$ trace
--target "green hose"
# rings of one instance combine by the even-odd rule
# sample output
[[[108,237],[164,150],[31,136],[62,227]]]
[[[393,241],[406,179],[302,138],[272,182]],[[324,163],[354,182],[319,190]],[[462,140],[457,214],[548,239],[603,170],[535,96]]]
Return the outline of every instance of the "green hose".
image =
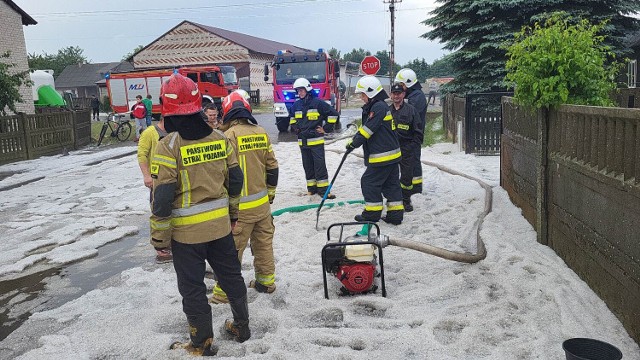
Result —
[[[306,205],[300,205],[288,207],[281,209],[276,210],[272,212],[272,216],[278,216],[288,212],[294,212],[292,213],[300,212],[311,209],[317,209],[320,204],[308,204]],[[349,204],[364,204],[364,200],[349,200],[347,201],[341,201],[326,203],[323,204],[323,207],[332,207],[336,205],[343,206]]]

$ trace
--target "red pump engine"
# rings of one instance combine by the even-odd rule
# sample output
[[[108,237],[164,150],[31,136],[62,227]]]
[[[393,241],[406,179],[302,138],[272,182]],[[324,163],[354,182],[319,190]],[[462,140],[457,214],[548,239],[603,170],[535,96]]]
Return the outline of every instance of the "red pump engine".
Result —
[[[376,267],[374,264],[368,263],[355,263],[349,264],[340,265],[336,274],[335,275],[341,282],[346,290],[350,293],[362,293],[371,290],[373,285]]]

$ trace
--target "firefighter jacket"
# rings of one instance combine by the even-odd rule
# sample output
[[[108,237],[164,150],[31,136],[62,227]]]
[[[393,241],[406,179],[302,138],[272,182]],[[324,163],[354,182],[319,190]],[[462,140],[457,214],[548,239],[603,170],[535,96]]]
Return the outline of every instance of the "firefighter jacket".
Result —
[[[289,110],[290,124],[293,130],[297,133],[298,139],[298,144],[302,147],[314,146],[324,144],[324,135],[316,131],[317,126],[322,126],[325,132],[329,133],[333,131],[334,126],[338,120],[339,115],[336,110],[324,101],[312,96],[310,91],[303,99],[298,99]]]
[[[419,82],[412,87],[407,89],[406,98],[407,102],[415,108],[419,116],[420,127],[424,133],[424,129],[426,120],[427,106],[426,97],[424,93],[421,89]],[[422,144],[422,138],[420,142]]]
[[[384,166],[399,162],[401,158],[401,152],[398,139],[395,130],[394,122],[389,108],[384,101],[373,98],[362,107],[363,111],[362,116],[362,124],[358,130],[351,143],[352,147],[356,148],[362,145],[363,147],[366,166]]]
[[[405,102],[403,102],[400,108],[396,109],[393,103],[389,106],[396,128],[396,132],[402,149],[415,149],[421,146],[423,138],[423,129],[420,128],[419,115],[413,106]]]
[[[153,180],[153,194],[151,222],[152,243],[156,248],[167,247],[172,239],[181,243],[201,243],[222,238],[231,232],[230,219],[237,219],[239,194],[242,186],[242,176],[233,147],[221,131],[214,130],[209,135],[197,140],[187,140],[181,137],[177,131],[171,133],[158,142],[156,153],[152,155],[151,172]]]
[[[271,215],[271,211],[269,203],[268,190],[275,191],[278,178],[278,163],[275,157],[269,137],[264,129],[257,125],[251,124],[245,119],[236,119],[231,121],[229,129],[225,132],[237,155],[239,165],[242,171],[244,179],[239,205],[239,219],[246,223],[252,223]]]

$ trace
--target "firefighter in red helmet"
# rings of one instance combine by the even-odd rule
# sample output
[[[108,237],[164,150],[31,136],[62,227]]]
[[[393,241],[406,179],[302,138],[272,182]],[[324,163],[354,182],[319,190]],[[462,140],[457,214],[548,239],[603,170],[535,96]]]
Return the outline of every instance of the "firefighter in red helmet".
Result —
[[[212,130],[205,121],[201,108],[201,94],[193,81],[179,74],[172,74],[162,85],[161,91],[162,113],[168,135],[158,142],[156,153],[152,158],[151,173],[153,180],[153,194],[151,222],[152,244],[157,248],[171,246],[178,287],[189,326],[190,341],[173,343],[171,349],[186,349],[189,353],[197,355],[215,355],[217,348],[213,343],[212,315],[206,292],[205,278],[205,262],[209,263],[229,298],[233,319],[225,321],[225,327],[240,343],[250,338],[247,290],[241,272],[241,268],[231,230],[238,218],[238,203],[243,184],[243,177],[233,146],[221,132]]]
[[[237,154],[239,163],[245,180],[240,199],[238,222],[233,233],[240,261],[249,242],[255,271],[255,280],[251,281],[249,286],[262,293],[271,293],[275,291],[275,264],[272,246],[275,228],[273,222],[270,205],[274,200],[278,177],[278,164],[268,135],[264,128],[260,127],[251,112],[251,108],[245,97],[240,92],[234,92],[225,98],[222,104],[223,110],[223,123],[219,127],[229,139]],[[217,283],[214,288],[211,303],[224,303],[228,302],[227,296]]]

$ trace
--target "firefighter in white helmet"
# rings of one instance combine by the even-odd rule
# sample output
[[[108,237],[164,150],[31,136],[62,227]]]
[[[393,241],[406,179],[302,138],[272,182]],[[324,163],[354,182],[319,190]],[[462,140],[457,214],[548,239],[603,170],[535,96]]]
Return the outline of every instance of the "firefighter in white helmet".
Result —
[[[242,275],[232,232],[238,217],[238,204],[243,186],[243,176],[232,145],[223,133],[212,129],[206,124],[201,108],[201,95],[195,83],[190,79],[179,74],[172,74],[161,86],[162,113],[168,135],[158,142],[156,152],[152,157],[151,174],[153,181],[151,228],[152,243],[156,249],[171,246],[173,253],[173,263],[177,278],[178,289],[182,297],[182,305],[189,326],[190,342],[175,342],[170,349],[184,349],[194,355],[214,355],[217,351],[213,343],[212,312],[207,299],[205,278],[205,262],[209,263],[229,297],[233,320],[226,320],[225,327],[239,343],[250,338],[247,290]]]
[[[255,279],[250,282],[249,286],[262,293],[271,293],[276,290],[275,279],[275,264],[272,244],[275,230],[270,205],[274,200],[278,177],[278,163],[275,157],[269,137],[265,129],[258,125],[252,114],[250,105],[240,93],[235,92],[227,96],[223,102],[223,122],[220,128],[226,135],[236,151],[245,180],[240,199],[238,221],[233,233],[240,261],[249,242],[254,261]],[[227,296],[217,283],[214,287],[211,302],[216,303],[224,303],[228,302]]]
[[[396,75],[395,81],[401,84],[405,90],[406,98],[407,102],[415,108],[418,113],[420,123],[418,126],[424,134],[424,130],[426,122],[427,104],[426,96],[422,90],[422,87],[418,80],[415,72],[408,68],[403,68]],[[413,188],[411,193],[422,193],[422,187],[423,181],[422,177],[421,150],[421,146],[417,148],[415,156],[416,161],[415,162],[412,183]],[[421,142],[422,145],[423,138]]]
[[[359,93],[365,104],[362,108],[362,124],[352,139],[348,141],[346,147],[348,152],[358,147],[363,146],[366,169],[361,179],[361,188],[365,202],[364,211],[359,215],[354,216],[356,221],[371,221],[376,222],[380,220],[383,208],[383,194],[387,199],[386,205],[387,209],[386,216],[381,219],[393,225],[398,225],[402,222],[404,213],[403,200],[399,177],[399,163],[401,159],[401,150],[395,129],[395,125],[389,108],[384,101],[388,96],[378,79],[374,76],[364,76],[357,83],[355,92]]]
[[[303,166],[306,178],[308,194],[324,196],[329,184],[328,174],[325,161],[324,140],[324,135],[333,131],[334,127],[338,120],[339,114],[335,109],[325,102],[315,97],[312,86],[306,78],[299,78],[292,84],[299,97],[289,110],[291,128],[297,135],[302,157]],[[332,194],[328,194],[327,198],[332,200],[336,197]]]

